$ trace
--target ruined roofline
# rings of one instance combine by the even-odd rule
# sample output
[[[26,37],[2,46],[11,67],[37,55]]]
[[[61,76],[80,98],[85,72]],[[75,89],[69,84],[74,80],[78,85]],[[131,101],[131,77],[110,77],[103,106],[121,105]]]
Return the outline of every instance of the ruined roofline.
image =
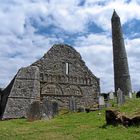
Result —
[[[92,74],[92,78],[93,76],[97,82],[98,80],[98,83],[100,78],[96,77],[88,67],[87,67],[85,62],[82,58],[79,52],[73,47],[67,44],[63,44],[61,43],[59,44],[55,44],[45,53],[43,57],[42,57],[38,60],[32,64],[30,65],[33,66],[41,60],[43,60],[47,58],[49,54],[49,52],[50,52],[56,48],[57,47],[66,47],[73,51],[75,53],[77,54],[75,55],[79,56],[77,58],[81,61],[82,61],[83,64],[88,71],[91,76]]]
[[[81,59],[83,58],[81,57],[80,53],[77,52],[75,48],[67,44],[63,44],[61,43],[59,44],[55,44],[46,52],[42,58],[44,58],[49,52],[50,51],[56,48],[57,47],[65,47],[69,48],[78,54],[78,58]]]

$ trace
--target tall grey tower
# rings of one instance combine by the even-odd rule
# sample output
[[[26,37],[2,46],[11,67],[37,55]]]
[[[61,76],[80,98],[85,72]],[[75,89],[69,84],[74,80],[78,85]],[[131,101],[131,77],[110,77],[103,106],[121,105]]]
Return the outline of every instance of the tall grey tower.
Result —
[[[125,48],[123,36],[122,31],[121,25],[120,18],[117,14],[115,10],[114,10],[111,21],[112,23],[112,37],[113,49],[113,53],[114,69],[114,76],[115,92],[119,89],[117,88],[120,88],[122,90],[125,95],[129,95],[129,91],[130,93],[132,90],[131,86],[131,82],[130,78],[128,65],[127,56]]]

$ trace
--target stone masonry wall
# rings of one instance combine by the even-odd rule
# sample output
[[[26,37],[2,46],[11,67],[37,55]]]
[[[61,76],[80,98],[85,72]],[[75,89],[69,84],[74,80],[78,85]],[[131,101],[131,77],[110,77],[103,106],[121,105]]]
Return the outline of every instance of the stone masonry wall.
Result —
[[[57,44],[59,45],[54,45],[41,59],[31,65],[36,66],[38,66],[40,70],[41,93],[42,98],[47,96],[52,99],[57,99],[60,103],[62,106],[62,103],[65,108],[68,104],[68,101],[71,96],[73,96],[76,98],[79,105],[90,106],[97,102],[97,98],[99,91],[100,93],[99,83],[99,79],[94,75],[92,73],[87,67],[82,59],[80,55],[75,49],[70,46],[63,44]]]
[[[38,67],[34,66],[29,66],[31,67],[22,68],[20,69],[15,78],[10,94],[8,98],[5,110],[3,115],[3,119],[8,118],[15,118],[26,117],[26,110],[28,106],[32,101],[36,100],[40,100],[40,86],[39,75],[39,71]]]
[[[32,102],[37,100],[42,101],[46,98],[50,100],[56,100],[58,103],[60,108],[68,108],[70,100],[74,98],[78,106],[93,107],[94,104],[97,104],[98,99],[98,95],[100,91],[99,79],[94,75],[92,73],[87,67],[82,59],[80,55],[75,49],[70,46],[63,44],[54,45],[41,59],[34,63],[30,66],[25,68],[21,68],[15,77],[9,85],[4,91],[5,91],[0,107],[2,107],[4,111],[1,112],[1,118],[6,119],[11,118],[15,118],[26,117],[26,113],[27,109]]]

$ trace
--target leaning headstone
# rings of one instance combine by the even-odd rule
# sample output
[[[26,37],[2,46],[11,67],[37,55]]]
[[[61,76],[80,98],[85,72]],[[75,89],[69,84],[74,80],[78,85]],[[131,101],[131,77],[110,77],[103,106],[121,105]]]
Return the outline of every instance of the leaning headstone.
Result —
[[[53,117],[57,115],[58,115],[58,105],[57,101],[52,101],[52,113]]]
[[[105,105],[104,97],[103,96],[99,96],[99,109],[103,108]]]
[[[118,105],[122,105],[125,101],[125,97],[124,97],[123,93],[120,88],[118,88],[117,93],[117,95]]]
[[[33,101],[29,106],[26,113],[27,119],[28,121],[32,121],[39,120],[42,118],[42,107],[39,101]]]
[[[109,92],[109,99],[112,100],[114,99],[114,94],[111,90],[111,92]]]
[[[49,119],[53,118],[53,112],[52,103],[49,99],[45,98],[44,98],[42,102],[42,118],[45,119]]]
[[[71,98],[70,96],[69,105],[69,110],[73,112],[76,112],[77,110],[77,106],[75,98],[72,96]]]

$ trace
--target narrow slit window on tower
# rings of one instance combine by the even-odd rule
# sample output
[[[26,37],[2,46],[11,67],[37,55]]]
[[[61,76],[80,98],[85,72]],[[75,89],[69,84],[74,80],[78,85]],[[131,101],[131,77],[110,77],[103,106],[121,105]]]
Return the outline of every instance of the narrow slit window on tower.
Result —
[[[69,63],[66,63],[66,75],[70,74],[69,73]]]

